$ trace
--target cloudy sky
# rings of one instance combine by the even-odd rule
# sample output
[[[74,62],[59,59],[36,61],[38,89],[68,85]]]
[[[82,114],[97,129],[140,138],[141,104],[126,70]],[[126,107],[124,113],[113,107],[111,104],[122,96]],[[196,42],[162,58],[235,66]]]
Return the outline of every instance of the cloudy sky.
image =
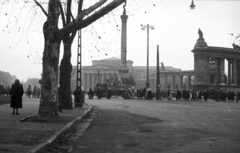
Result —
[[[198,28],[202,29],[205,40],[209,46],[215,46],[231,48],[236,36],[240,33],[240,0],[194,0],[196,7],[194,10],[190,9],[191,0],[128,0],[127,9],[128,18],[127,25],[127,59],[134,61],[133,66],[146,66],[147,32],[141,29],[141,25],[149,24],[154,26],[154,30],[150,30],[150,39],[149,43],[150,49],[149,53],[150,57],[149,65],[156,66],[156,49],[158,44],[160,51],[160,59],[165,65],[170,66],[184,70],[193,70],[193,57],[192,50],[198,38]],[[27,4],[24,1],[8,2],[1,0],[0,7],[0,17],[1,21],[0,30],[0,40],[1,44],[0,57],[0,71],[10,72],[12,75],[16,75],[19,79],[24,81],[28,78],[39,78],[42,70],[43,37],[42,30],[42,25],[46,18],[38,7],[34,6],[33,0],[29,0]],[[123,10],[122,5],[115,10],[96,22],[83,30],[83,65],[91,65],[92,60],[97,59],[102,59],[114,57],[120,58],[121,21],[120,16]],[[72,47],[72,64],[76,66],[77,54],[77,41],[76,37]],[[94,3],[97,0],[88,0],[89,4],[85,4],[85,7]],[[43,6],[47,9],[47,2]],[[240,43],[237,39],[236,43]]]

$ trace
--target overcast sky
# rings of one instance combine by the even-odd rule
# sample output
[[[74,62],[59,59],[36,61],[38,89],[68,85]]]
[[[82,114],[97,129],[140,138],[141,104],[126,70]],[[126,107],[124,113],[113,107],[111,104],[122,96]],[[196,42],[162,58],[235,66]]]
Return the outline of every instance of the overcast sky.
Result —
[[[182,69],[183,70],[193,70],[194,66],[193,53],[191,52],[198,38],[198,28],[201,28],[205,40],[208,46],[214,46],[232,48],[232,44],[235,38],[240,32],[240,0],[194,0],[196,7],[194,10],[190,9],[191,0],[128,0],[127,8],[127,15],[129,15],[127,23],[127,59],[132,60],[134,66],[146,66],[147,36],[147,32],[142,30],[140,24],[144,25],[148,24],[153,25],[155,29],[150,31],[150,39],[149,43],[150,49],[150,66],[156,66],[156,49],[158,44],[160,51],[160,60],[164,65]],[[30,0],[31,5],[25,5],[18,3],[13,3],[7,4],[0,3],[0,17],[1,21],[0,30],[0,39],[1,43],[0,58],[0,71],[10,72],[12,75],[16,75],[21,80],[26,81],[27,78],[39,78],[42,70],[42,57],[44,42],[43,43],[42,25],[46,18],[38,7],[33,7],[34,3]],[[120,58],[120,53],[121,23],[120,16],[123,10],[122,5],[117,9],[83,30],[83,65],[91,65],[92,60],[109,58],[114,57]],[[77,41],[76,37],[72,47],[72,64],[76,66],[77,54]],[[88,1],[94,3],[95,0]],[[47,8],[46,3],[43,7]]]

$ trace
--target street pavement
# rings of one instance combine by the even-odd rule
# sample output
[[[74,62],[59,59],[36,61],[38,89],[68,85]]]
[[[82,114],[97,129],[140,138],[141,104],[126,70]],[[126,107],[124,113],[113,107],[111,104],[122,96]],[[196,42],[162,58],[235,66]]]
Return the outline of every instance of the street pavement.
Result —
[[[59,133],[67,124],[71,122],[78,117],[82,115],[88,110],[91,109],[89,105],[84,104],[83,108],[75,108],[72,110],[65,110],[59,115],[63,118],[63,122],[47,123],[21,122],[19,121],[29,117],[38,114],[38,110],[40,99],[36,98],[31,98],[23,97],[23,108],[19,110],[20,115],[12,115],[12,108],[10,108],[10,104],[0,105],[0,153],[25,153],[29,151],[36,152],[39,148],[39,144],[42,148],[44,146],[40,144],[46,143]]]
[[[146,100],[125,100],[121,98],[113,98],[109,100],[103,98],[101,99],[86,100],[86,102],[94,106],[94,110],[97,110],[89,126],[80,138],[74,141],[72,153],[86,152],[97,153],[181,153],[240,153],[240,124],[239,120],[240,112],[240,103],[215,102],[211,101],[204,102],[200,101],[196,102],[188,101]]]

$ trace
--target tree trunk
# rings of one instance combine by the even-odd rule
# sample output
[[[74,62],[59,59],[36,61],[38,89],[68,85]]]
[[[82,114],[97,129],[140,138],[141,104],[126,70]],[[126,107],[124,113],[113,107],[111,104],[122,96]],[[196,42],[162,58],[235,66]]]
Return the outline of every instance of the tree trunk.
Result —
[[[72,109],[72,105],[71,88],[71,75],[72,71],[71,56],[71,48],[72,44],[71,37],[67,36],[66,36],[63,41],[64,45],[64,53],[62,61],[61,59],[60,72],[60,86],[59,99],[63,109]]]
[[[48,18],[43,27],[44,39],[43,65],[42,73],[41,86],[41,95],[38,116],[40,120],[45,120],[45,119],[50,121],[55,120],[59,120],[58,103],[58,70],[59,56],[61,39],[59,34],[58,23],[59,14],[58,5],[58,0],[50,0],[49,3],[49,9]]]

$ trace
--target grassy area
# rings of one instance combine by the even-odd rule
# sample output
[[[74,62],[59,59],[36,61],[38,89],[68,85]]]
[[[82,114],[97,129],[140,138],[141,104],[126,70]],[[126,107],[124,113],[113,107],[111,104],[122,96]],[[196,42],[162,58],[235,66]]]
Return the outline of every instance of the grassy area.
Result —
[[[10,103],[10,97],[0,96],[0,105],[6,104]]]

